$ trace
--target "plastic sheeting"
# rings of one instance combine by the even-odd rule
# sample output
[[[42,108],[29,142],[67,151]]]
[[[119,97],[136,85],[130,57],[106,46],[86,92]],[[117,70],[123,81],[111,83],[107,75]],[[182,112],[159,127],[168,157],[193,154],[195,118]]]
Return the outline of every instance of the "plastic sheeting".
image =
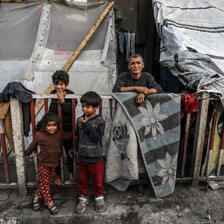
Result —
[[[64,1],[60,3],[54,2],[51,4],[45,1],[29,1],[22,3],[16,3],[10,4],[2,3],[0,10],[0,28],[1,32],[0,45],[0,92],[9,81],[20,81],[28,88],[39,94],[44,93],[51,83],[51,76],[57,69],[62,69],[68,60],[88,33],[106,7],[108,2],[102,2],[95,4],[79,3],[71,5],[73,2]],[[70,80],[69,88],[79,95],[89,90],[94,90],[101,94],[106,94],[110,93],[116,78],[116,44],[114,18],[113,10],[112,9],[102,22],[75,62],[69,70]]]
[[[76,3],[72,1],[55,1],[50,4],[46,1],[39,0],[35,1],[28,0],[22,3],[0,3],[0,29],[1,33],[0,40],[0,93],[9,81],[20,81],[27,88],[39,94],[43,94],[48,88],[52,82],[51,77],[56,70],[62,69],[68,60],[88,33],[108,4],[108,1],[93,3]],[[116,79],[116,46],[114,9],[111,9],[69,70],[70,80],[68,88],[78,94],[82,94],[90,90],[95,91],[99,94],[110,94]],[[111,122],[109,102],[103,100],[103,116],[106,122],[106,129],[103,144],[108,144],[109,132]],[[76,108],[77,118],[82,113],[80,102]],[[41,118],[44,112],[43,108],[38,115],[37,120]],[[26,147],[31,138],[25,140]]]
[[[31,56],[34,46],[36,38],[41,13],[43,6],[43,2],[32,1],[28,4],[16,4],[18,3],[10,4],[2,3],[0,6],[0,33],[1,31],[0,40],[0,80],[0,89],[2,90],[8,81],[15,80],[19,80],[24,73],[24,69],[28,63],[28,61]]]
[[[199,90],[201,86],[208,85],[215,91],[211,91],[219,94],[224,105],[224,55],[223,57],[224,47],[223,43],[224,39],[224,5],[222,0],[213,1],[211,0],[191,0],[187,1],[169,0],[161,0],[157,1],[153,0],[154,13],[157,29],[161,39],[160,56],[160,62],[169,69],[174,76],[178,77],[181,82],[187,87],[193,90]]]
[[[19,61],[26,60],[30,58],[35,42],[41,14],[43,6],[43,2],[38,2],[34,1],[27,4],[7,4],[2,3],[0,10],[0,28],[1,32],[0,43],[0,61],[13,61],[11,60]]]

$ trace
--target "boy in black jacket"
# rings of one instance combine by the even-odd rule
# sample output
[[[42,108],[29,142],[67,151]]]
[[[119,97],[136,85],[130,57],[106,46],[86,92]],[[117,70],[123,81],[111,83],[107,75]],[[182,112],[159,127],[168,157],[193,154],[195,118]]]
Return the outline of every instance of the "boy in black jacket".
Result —
[[[65,99],[66,94],[74,94],[74,92],[68,89],[67,88],[69,84],[69,77],[68,73],[62,70],[57,70],[52,76],[52,80],[55,89],[50,93],[53,94],[57,94],[58,99],[54,99],[52,99],[49,109],[49,111],[58,114],[58,100],[59,98],[60,106],[61,104],[62,116],[62,121],[63,131],[68,132],[72,131],[72,100],[70,99]],[[73,171],[73,159],[68,155],[68,151],[73,147],[72,139],[64,141],[63,140],[63,145],[66,153],[67,155],[67,162],[69,174],[69,182],[74,182]],[[54,182],[57,185],[61,186],[60,171],[60,162],[55,171],[57,175],[57,177]],[[77,102],[76,100],[76,104],[77,106]]]
[[[104,190],[102,185],[103,179],[104,167],[102,153],[102,138],[104,134],[105,123],[101,115],[96,115],[95,112],[98,108],[101,102],[101,98],[96,92],[90,91],[82,96],[80,100],[82,104],[82,108],[83,114],[77,121],[77,139],[75,144],[73,148],[70,152],[71,155],[76,155],[77,151],[79,155],[79,179],[78,184],[80,191],[81,195],[79,198],[79,202],[76,208],[76,213],[83,213],[86,208],[86,204],[88,204],[89,176],[91,173],[92,180],[94,185],[95,203],[97,212],[103,212],[106,208],[103,195]]]

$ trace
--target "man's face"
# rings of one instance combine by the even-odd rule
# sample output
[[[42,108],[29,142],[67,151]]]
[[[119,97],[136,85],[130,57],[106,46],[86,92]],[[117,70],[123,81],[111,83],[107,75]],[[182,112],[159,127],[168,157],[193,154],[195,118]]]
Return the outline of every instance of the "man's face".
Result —
[[[131,58],[129,61],[128,67],[132,75],[136,76],[137,75],[141,74],[142,70],[144,67],[144,63],[140,57],[136,57],[138,58]]]

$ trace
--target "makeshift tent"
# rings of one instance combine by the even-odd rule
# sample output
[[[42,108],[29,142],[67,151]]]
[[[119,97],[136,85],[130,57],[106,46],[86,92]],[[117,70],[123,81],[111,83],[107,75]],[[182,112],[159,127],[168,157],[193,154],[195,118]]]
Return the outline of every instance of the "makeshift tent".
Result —
[[[0,93],[8,82],[15,81],[19,81],[27,88],[38,94],[43,94],[48,88],[52,82],[51,77],[56,70],[62,69],[74,52],[91,29],[107,6],[109,1],[104,1],[97,3],[80,3],[66,1],[54,2],[39,0],[28,0],[21,3],[1,3],[0,12],[0,28],[1,32],[0,43]],[[76,94],[82,94],[90,90],[95,91],[100,94],[110,94],[116,79],[116,47],[114,10],[112,8],[107,15],[80,54],[77,59],[68,71],[70,78],[69,89],[73,90]],[[109,128],[111,120],[109,110],[109,102],[103,102],[103,115]],[[81,112],[81,107],[79,102],[77,109],[79,116]],[[108,139],[109,131],[106,131],[105,139]],[[43,115],[40,113],[37,119]]]
[[[28,88],[39,94],[43,94],[51,83],[51,75],[57,70],[62,68],[95,23],[107,5],[107,2],[94,4],[87,3],[68,5],[57,2],[48,3],[47,1],[36,0],[38,1],[29,0],[22,3],[1,3],[0,14],[0,28],[1,32],[0,45],[0,91],[5,87],[8,82],[16,80],[21,82]],[[114,15],[112,9],[101,24],[75,62],[69,70],[70,82],[69,88],[73,90],[76,94],[81,94],[89,90],[94,90],[101,94],[110,94],[116,78],[116,44],[114,26]]]
[[[211,0],[191,0],[187,1],[171,0],[153,0],[154,15],[157,28],[161,41],[160,44],[160,63],[169,69],[171,73],[175,76],[188,88],[195,91],[209,91],[218,94],[224,105],[224,58],[223,54],[224,50],[224,5],[222,0],[213,1]]]

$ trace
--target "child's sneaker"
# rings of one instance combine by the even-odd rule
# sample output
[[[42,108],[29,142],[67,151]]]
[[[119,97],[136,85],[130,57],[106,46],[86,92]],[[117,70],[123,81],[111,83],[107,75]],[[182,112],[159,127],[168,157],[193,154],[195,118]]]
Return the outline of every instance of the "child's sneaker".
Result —
[[[99,197],[95,197],[95,201],[96,211],[98,212],[102,212],[106,210],[106,206],[104,200],[104,196],[97,196]]]
[[[86,196],[85,198],[84,195],[80,194],[82,195],[78,198],[79,202],[77,206],[76,207],[76,212],[80,214],[81,213],[82,213],[86,210],[86,206],[89,202],[89,200]]]

